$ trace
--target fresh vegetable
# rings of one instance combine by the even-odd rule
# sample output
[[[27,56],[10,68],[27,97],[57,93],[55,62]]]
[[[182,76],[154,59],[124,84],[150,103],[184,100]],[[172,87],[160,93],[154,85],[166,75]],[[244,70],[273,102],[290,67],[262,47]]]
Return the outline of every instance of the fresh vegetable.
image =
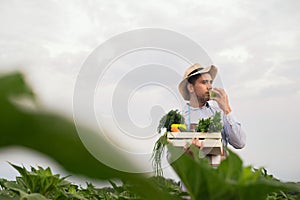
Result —
[[[167,114],[162,117],[159,123],[157,130],[160,134],[162,128],[166,128],[168,130],[166,131],[171,131],[171,125],[174,124],[184,124],[184,118],[180,113],[178,110],[172,110],[167,113]]]
[[[184,124],[172,124],[171,127],[171,132],[183,132],[187,131],[186,125]]]
[[[163,155],[164,149],[165,151],[165,146],[168,144],[167,135],[168,132],[165,132],[156,142],[153,149],[151,158],[152,162],[152,166],[154,170],[156,176],[162,176],[163,174],[163,172],[161,166],[161,160]]]
[[[206,119],[203,118],[199,120],[198,124],[196,128],[196,131],[199,132],[221,132],[223,128],[223,126],[221,120],[222,120],[221,116],[221,112],[216,112],[214,116]]]
[[[172,126],[171,128],[171,132],[180,132],[179,128],[175,126]]]
[[[218,96],[218,95],[211,90],[210,91],[209,93],[211,98],[214,98]]]
[[[161,130],[165,127],[166,131],[156,142],[153,149],[151,158],[152,160],[152,165],[156,176],[162,176],[163,172],[161,166],[161,161],[165,147],[168,143],[167,138],[167,132],[180,132],[180,130],[179,126],[173,125],[173,130],[172,128],[172,124],[184,124],[184,117],[180,114],[178,110],[170,110],[169,112],[162,117],[160,121],[157,129],[160,134]],[[182,125],[181,128],[182,130],[186,129],[186,127]]]

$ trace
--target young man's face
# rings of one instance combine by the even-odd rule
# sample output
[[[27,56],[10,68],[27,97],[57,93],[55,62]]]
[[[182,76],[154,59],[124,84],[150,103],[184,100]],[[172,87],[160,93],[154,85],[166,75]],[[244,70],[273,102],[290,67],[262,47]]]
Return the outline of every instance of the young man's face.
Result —
[[[189,91],[192,92],[191,95],[196,95],[198,101],[205,102],[209,100],[210,99],[209,92],[212,88],[212,82],[213,82],[210,74],[207,73],[203,74],[197,79],[193,85],[191,83]]]

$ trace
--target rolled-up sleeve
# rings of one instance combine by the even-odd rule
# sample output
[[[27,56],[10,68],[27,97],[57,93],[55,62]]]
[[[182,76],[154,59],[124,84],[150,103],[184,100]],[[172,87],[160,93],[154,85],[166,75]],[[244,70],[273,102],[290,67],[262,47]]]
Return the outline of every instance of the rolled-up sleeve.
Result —
[[[224,116],[224,126],[226,137],[228,141],[228,143],[232,145],[234,148],[239,149],[243,148],[245,146],[246,142],[246,134],[240,122],[237,121],[233,113],[232,112]]]

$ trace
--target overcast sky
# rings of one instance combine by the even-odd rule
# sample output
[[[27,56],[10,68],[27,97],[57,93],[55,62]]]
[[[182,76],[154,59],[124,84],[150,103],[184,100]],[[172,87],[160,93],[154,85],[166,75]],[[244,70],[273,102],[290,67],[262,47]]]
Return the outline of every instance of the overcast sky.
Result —
[[[92,51],[101,44],[112,37],[126,31],[144,27],[149,27],[169,29],[187,36],[202,46],[219,69],[223,84],[229,95],[231,105],[237,118],[241,121],[247,132],[247,144],[245,148],[237,151],[242,158],[245,164],[251,164],[257,167],[264,166],[273,174],[282,180],[300,181],[300,163],[297,146],[300,140],[300,134],[298,133],[300,92],[299,88],[300,62],[300,15],[299,10],[300,4],[299,0],[249,1],[236,0],[222,1],[181,0],[167,1],[158,0],[150,1],[122,1],[112,0],[108,1],[78,0],[61,1],[55,0],[40,1],[36,0],[19,1],[15,0],[0,0],[0,74],[18,69],[26,73],[26,78],[37,94],[42,104],[49,109],[60,111],[66,115],[72,116],[72,100],[76,78],[85,60]],[[5,161],[11,161],[17,164],[47,164],[51,162],[47,158],[39,159],[35,155],[18,150],[0,150],[0,177],[7,178],[13,178],[16,174]],[[152,97],[150,103],[159,104],[159,98]],[[136,96],[131,102],[137,102],[141,96]],[[133,120],[139,118],[133,116]]]

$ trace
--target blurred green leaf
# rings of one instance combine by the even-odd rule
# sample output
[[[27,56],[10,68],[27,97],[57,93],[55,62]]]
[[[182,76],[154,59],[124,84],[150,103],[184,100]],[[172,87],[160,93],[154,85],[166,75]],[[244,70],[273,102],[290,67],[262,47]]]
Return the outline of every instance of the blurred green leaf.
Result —
[[[20,95],[25,96],[23,95],[28,96],[32,98],[34,98],[34,94],[32,90],[28,86],[25,82],[23,75],[21,73],[15,72],[17,73],[8,74],[4,76],[0,76],[0,98],[2,99],[6,99],[12,96],[18,96]]]
[[[194,160],[190,155],[183,153],[181,149],[176,148],[171,145],[168,145],[168,150],[170,151],[172,164],[171,164],[173,168],[176,172],[191,195],[192,199],[232,199],[232,195],[225,195],[230,188],[225,184],[225,180],[219,176],[215,171],[215,169],[211,167],[206,159],[198,159]],[[197,155],[200,153],[194,150],[193,154]],[[172,158],[179,158],[174,161]]]
[[[74,123],[67,119],[56,114],[49,113],[42,111],[30,111],[15,105],[11,100],[12,97],[27,95],[34,101],[34,96],[32,91],[26,84],[21,73],[15,73],[0,77],[0,125],[1,129],[0,138],[0,147],[16,146],[17,145],[30,148],[38,151],[50,157],[55,160],[68,171],[72,173],[98,179],[108,179],[117,178],[126,180],[140,186],[130,188],[144,199],[168,199],[169,195],[165,192],[161,191],[150,181],[141,174],[128,173],[119,171],[109,167],[103,164],[93,157],[87,150],[82,143],[77,133]],[[107,152],[114,152],[112,148],[103,140],[99,140],[99,136],[88,130],[85,133],[100,146],[102,145],[107,147]],[[109,156],[124,160],[122,156],[113,154]],[[123,163],[126,164],[130,165],[129,161]]]
[[[251,168],[242,166],[242,160],[234,153],[230,150],[227,159],[222,162],[218,168],[211,167],[205,159],[194,158],[187,154],[182,152],[182,150],[169,145],[168,148],[171,155],[172,166],[173,168],[179,176],[191,195],[192,199],[208,199],[212,200],[223,199],[243,199],[248,200],[256,199],[258,200],[267,198],[269,193],[284,191],[293,191],[300,192],[300,187],[295,184],[281,182],[275,179],[266,178],[259,170],[254,170]],[[198,155],[196,151],[192,155]],[[172,159],[177,158],[179,159]]]

